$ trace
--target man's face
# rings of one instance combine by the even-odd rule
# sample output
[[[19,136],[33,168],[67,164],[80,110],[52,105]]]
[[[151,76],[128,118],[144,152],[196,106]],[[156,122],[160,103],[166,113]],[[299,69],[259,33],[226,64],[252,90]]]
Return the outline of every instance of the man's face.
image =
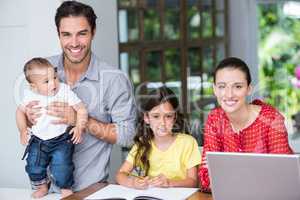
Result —
[[[64,53],[65,59],[74,64],[80,63],[88,59],[91,51],[91,44],[94,34],[86,18],[82,16],[72,16],[68,17],[61,18],[59,29],[59,37],[61,46]]]

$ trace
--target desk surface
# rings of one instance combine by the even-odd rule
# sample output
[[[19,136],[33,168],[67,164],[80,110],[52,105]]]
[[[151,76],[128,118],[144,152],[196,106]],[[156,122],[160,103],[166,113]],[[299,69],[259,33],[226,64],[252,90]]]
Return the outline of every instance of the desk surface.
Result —
[[[81,191],[73,194],[73,195],[67,197],[61,200],[82,200],[86,197],[99,190],[108,184],[104,183],[96,183]],[[213,200],[212,196],[209,194],[203,193],[201,192],[197,192],[192,195],[192,196],[187,199],[190,200]]]

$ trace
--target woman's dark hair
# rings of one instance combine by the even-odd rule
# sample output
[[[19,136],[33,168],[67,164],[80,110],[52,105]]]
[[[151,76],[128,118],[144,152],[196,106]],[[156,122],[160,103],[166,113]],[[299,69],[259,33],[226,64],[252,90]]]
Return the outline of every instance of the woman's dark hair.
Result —
[[[139,117],[138,115],[137,133],[135,137],[134,136],[134,141],[137,146],[137,152],[134,159],[134,168],[136,168],[140,176],[147,176],[149,171],[150,165],[149,160],[149,156],[151,149],[151,140],[155,137],[149,125],[144,122],[144,115],[151,111],[155,107],[165,102],[169,102],[175,110],[176,116],[175,122],[172,131],[174,133],[188,133],[188,128],[186,123],[184,122],[183,115],[180,111],[180,106],[178,100],[176,96],[171,89],[164,86],[153,90],[146,95],[143,96],[146,97],[141,100],[139,110],[140,108]],[[143,170],[146,174],[140,174]]]
[[[59,28],[61,19],[65,17],[73,16],[78,17],[78,16],[82,16],[86,18],[91,28],[91,29],[93,33],[96,27],[96,21],[97,17],[92,7],[88,5],[84,4],[80,2],[74,1],[65,1],[57,8],[55,18],[55,23],[57,28],[58,34],[59,32]]]
[[[216,79],[216,75],[219,70],[226,68],[230,68],[237,69],[244,73],[246,77],[247,83],[249,86],[251,82],[251,75],[249,69],[249,68],[246,63],[242,60],[238,58],[234,57],[229,57],[224,59],[219,63],[214,71],[213,76],[213,80],[215,84]]]

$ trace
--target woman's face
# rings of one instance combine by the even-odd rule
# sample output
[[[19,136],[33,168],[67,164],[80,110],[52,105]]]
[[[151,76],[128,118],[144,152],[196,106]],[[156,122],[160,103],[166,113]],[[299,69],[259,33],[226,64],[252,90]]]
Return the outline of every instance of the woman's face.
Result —
[[[217,98],[218,102],[224,111],[229,114],[232,114],[239,111],[241,108],[247,104],[246,99],[247,96],[251,94],[251,86],[247,84],[246,74],[240,70],[239,69],[231,68],[225,68],[217,71],[213,88],[214,88],[214,93]]]
[[[166,102],[152,108],[149,112],[144,115],[144,121],[148,124],[149,124],[153,132],[155,137],[163,137],[168,136],[172,134],[172,129],[175,122],[176,116],[176,115],[175,111],[173,107],[169,102]]]

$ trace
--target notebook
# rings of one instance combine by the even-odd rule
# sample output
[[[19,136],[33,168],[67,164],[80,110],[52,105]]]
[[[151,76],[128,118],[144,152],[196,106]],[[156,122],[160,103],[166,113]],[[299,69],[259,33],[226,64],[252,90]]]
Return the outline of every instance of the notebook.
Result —
[[[241,153],[207,152],[208,166],[210,177],[212,193],[214,200],[300,200],[300,162],[299,155],[267,154]]]
[[[145,190],[138,190],[122,186],[121,185],[109,184],[109,185],[100,190],[85,198],[85,200],[104,200],[108,199],[121,200],[181,200],[186,199],[194,193],[198,191],[198,188],[153,188],[149,188]]]

